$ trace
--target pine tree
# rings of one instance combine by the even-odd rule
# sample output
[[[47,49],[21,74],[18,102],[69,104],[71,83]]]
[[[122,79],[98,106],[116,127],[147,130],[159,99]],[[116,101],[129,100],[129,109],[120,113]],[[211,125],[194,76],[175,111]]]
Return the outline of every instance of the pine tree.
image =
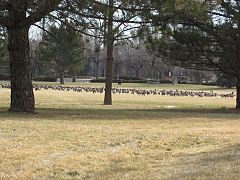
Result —
[[[69,27],[69,25],[62,24],[59,28],[54,25],[49,28],[49,33],[44,34],[42,42],[40,44],[39,51],[40,59],[45,65],[47,67],[53,70],[60,78],[61,84],[64,84],[64,77],[66,73],[71,74],[75,76],[83,67],[84,61],[84,52],[83,39],[81,35],[73,29]]]

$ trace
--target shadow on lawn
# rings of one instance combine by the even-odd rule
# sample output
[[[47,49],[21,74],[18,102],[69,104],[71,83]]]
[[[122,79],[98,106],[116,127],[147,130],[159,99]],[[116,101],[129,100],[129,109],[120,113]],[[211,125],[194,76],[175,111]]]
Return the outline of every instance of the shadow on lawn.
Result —
[[[233,109],[83,109],[85,108],[79,109],[65,109],[47,108],[37,109],[36,114],[22,113],[18,113],[8,112],[6,108],[0,108],[0,120],[4,118],[6,119],[13,118],[31,119],[32,118],[48,120],[108,120],[165,120],[176,119],[197,118],[203,118],[210,119],[225,120],[240,119],[239,114],[240,116],[240,111]]]
[[[188,90],[204,91],[231,91],[235,92],[236,90],[236,88],[235,87],[231,88],[222,87],[214,86],[209,86],[199,85],[199,87],[196,86],[196,87],[185,88]]]
[[[239,179],[240,175],[240,170],[239,172],[240,164],[240,144],[236,144],[221,149],[215,150],[209,152],[205,152],[194,154],[183,155],[175,164],[171,165],[168,169],[170,173],[170,179],[196,179],[194,178],[203,179],[209,178],[212,179]],[[174,167],[174,169],[171,168]]]

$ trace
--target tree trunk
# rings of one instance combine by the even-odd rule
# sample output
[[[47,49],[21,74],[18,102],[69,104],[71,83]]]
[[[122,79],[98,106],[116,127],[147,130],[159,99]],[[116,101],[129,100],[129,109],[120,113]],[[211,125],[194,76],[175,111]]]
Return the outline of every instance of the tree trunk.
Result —
[[[60,74],[60,84],[64,84],[64,74]]]
[[[139,70],[136,70],[136,77],[139,78]]]
[[[161,79],[164,79],[164,70],[162,70],[161,73]]]
[[[11,85],[11,101],[9,111],[20,112],[35,112],[35,102],[32,83],[32,78],[31,65],[30,54],[29,37],[28,35],[30,26],[23,24],[26,19],[26,13],[25,6],[27,2],[19,2],[14,6],[9,6],[9,12],[8,10],[9,18],[14,23],[8,27],[8,47],[10,63]]]
[[[177,85],[178,83],[178,73],[175,66],[174,65],[172,72],[172,85]]]
[[[108,25],[107,42],[107,51],[106,68],[106,75],[105,88],[104,105],[112,105],[112,77],[113,59],[113,47],[114,41],[113,24],[113,13],[114,15],[113,2],[114,4],[113,0],[111,0],[109,1],[108,18]]]
[[[139,78],[139,73],[143,66],[144,65],[140,65],[139,67],[135,69],[136,73],[136,77]]]
[[[117,79],[118,80],[119,79],[118,68],[119,64],[117,62],[114,69],[115,69],[116,80]]]
[[[240,109],[240,79],[237,80],[236,89],[236,93],[237,91],[236,96],[237,96],[236,99],[236,109]]]
[[[155,78],[154,77],[154,70],[153,69],[155,68],[151,67],[151,79]]]
[[[154,77],[154,72],[155,62],[156,58],[154,57],[151,63],[151,79],[155,78]]]
[[[22,112],[34,112],[35,108],[35,102],[32,83],[31,65],[30,54],[29,39],[28,35],[29,27],[14,26],[8,29],[8,46],[10,62],[11,84],[11,102],[9,111]]]
[[[72,82],[76,82],[77,77],[76,79],[76,73],[74,73],[74,78],[73,76]]]
[[[95,73],[97,73],[95,75],[96,79],[99,79],[100,73],[100,62],[98,60],[96,63],[96,69]]]

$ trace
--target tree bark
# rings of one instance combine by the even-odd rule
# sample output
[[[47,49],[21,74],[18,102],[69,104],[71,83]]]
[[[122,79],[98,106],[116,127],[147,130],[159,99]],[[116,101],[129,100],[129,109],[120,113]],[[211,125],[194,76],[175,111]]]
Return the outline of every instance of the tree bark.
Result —
[[[113,59],[113,48],[114,40],[113,23],[113,17],[114,11],[113,6],[114,4],[113,0],[110,0],[109,2],[108,17],[108,21],[107,44],[107,51],[106,68],[106,75],[105,88],[104,105],[112,105],[112,77]]]
[[[32,83],[31,65],[30,54],[29,39],[28,35],[29,27],[13,26],[15,27],[8,28],[8,46],[10,62],[11,84],[11,102],[9,111],[22,112],[35,112],[35,102]]]
[[[240,109],[240,79],[238,79],[236,85],[236,93],[237,91],[236,96],[236,109]]]

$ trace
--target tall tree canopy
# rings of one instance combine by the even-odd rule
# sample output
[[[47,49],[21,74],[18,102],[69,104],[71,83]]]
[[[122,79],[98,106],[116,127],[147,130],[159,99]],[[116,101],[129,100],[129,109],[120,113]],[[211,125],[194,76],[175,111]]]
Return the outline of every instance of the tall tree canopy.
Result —
[[[49,14],[56,19],[61,21],[62,17],[72,20],[78,25],[80,24],[81,30],[84,33],[96,27],[96,22],[100,28],[103,28],[103,37],[108,53],[106,67],[106,83],[105,104],[111,104],[112,102],[111,94],[112,80],[112,57],[114,41],[120,37],[125,36],[124,32],[127,32],[134,28],[139,27],[143,24],[147,24],[154,21],[150,21],[161,8],[163,1],[141,0],[133,1],[125,0],[121,1],[117,0],[102,1],[98,0],[92,0],[88,1],[84,0],[77,1],[67,0],[2,0],[0,3],[0,26],[7,27],[8,37],[8,46],[10,62],[11,82],[11,100],[10,111],[19,111],[34,112],[35,106],[34,94],[33,94],[31,78],[31,67],[29,51],[29,42],[28,35],[30,26],[33,25]],[[126,39],[130,37],[125,37],[122,39]],[[96,21],[92,21],[94,18]]]
[[[150,30],[148,32],[154,31],[153,24],[161,25],[161,23],[169,19],[171,17],[166,12],[166,8],[170,4],[163,0],[109,0],[91,0],[87,1],[73,1],[68,11],[73,13],[71,19],[76,22],[76,26],[80,24],[80,29],[83,30],[88,29],[83,33],[93,36],[95,35],[91,31],[97,29],[99,33],[97,37],[102,39],[103,43],[106,47],[107,51],[106,64],[106,75],[105,88],[104,105],[112,105],[112,96],[111,92],[112,88],[113,56],[113,48],[117,41],[122,41],[136,37],[141,34],[135,33],[129,33],[141,28]],[[86,8],[81,8],[84,6]]]
[[[191,29],[186,31],[183,29],[179,29],[176,34],[176,39],[179,40],[179,34],[183,34],[183,38],[189,35],[186,41],[190,41],[192,45],[190,47],[195,54],[195,55],[199,55],[198,61],[202,64],[215,69],[221,71],[234,77],[238,80],[236,85],[237,91],[236,109],[240,109],[240,71],[239,73],[240,65],[240,5],[238,0],[221,0],[221,1],[202,3],[201,5],[204,11],[200,10],[200,12],[204,12],[198,18],[193,16],[190,18],[188,18],[186,22]],[[180,40],[179,42],[186,46],[186,44],[184,41]],[[197,64],[193,62],[197,62],[190,59],[193,64]]]
[[[168,25],[169,33],[157,40],[152,40],[152,42],[162,48],[158,50],[160,54],[172,61],[175,65],[197,69],[205,69],[209,70],[220,71],[237,79],[237,99],[236,108],[240,109],[240,29],[240,5],[239,0],[220,0],[218,1],[184,1],[180,4],[176,4],[174,10],[179,13],[175,17],[175,21]]]

